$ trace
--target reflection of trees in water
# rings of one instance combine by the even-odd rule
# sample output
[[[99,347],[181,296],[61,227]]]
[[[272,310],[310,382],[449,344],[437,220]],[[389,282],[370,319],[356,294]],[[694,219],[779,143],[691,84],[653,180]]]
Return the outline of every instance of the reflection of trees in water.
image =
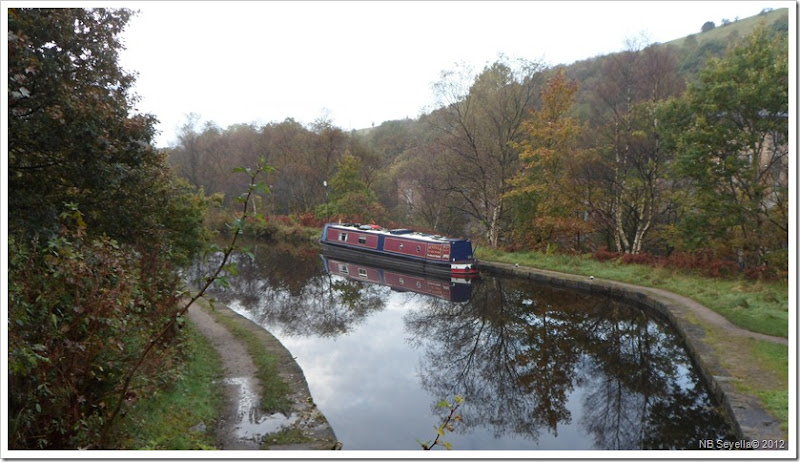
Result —
[[[566,406],[567,398],[577,385],[587,390],[582,400],[581,426],[594,437],[596,447],[605,449],[642,448],[695,448],[699,438],[716,438],[729,430],[714,410],[704,387],[692,385],[699,379],[676,336],[665,332],[664,326],[650,318],[643,311],[615,303],[607,299],[534,286],[527,282],[487,277],[473,288],[473,298],[468,304],[457,305],[434,301],[423,310],[406,315],[406,325],[414,343],[426,346],[420,373],[423,387],[436,397],[461,393],[468,399],[462,409],[465,427],[490,427],[496,435],[512,432],[536,441],[543,429],[557,435],[559,425],[569,424],[573,419]]]
[[[413,298],[420,309],[408,312],[404,318],[409,342],[423,352],[420,368],[421,385],[437,400],[460,393],[468,399],[460,409],[463,418],[455,432],[481,426],[499,436],[512,433],[537,442],[542,431],[558,435],[559,428],[574,422],[566,401],[572,395],[575,399],[571,406],[582,406],[577,422],[600,449],[695,448],[698,440],[733,436],[712,403],[676,335],[645,312],[604,298],[533,285],[527,281],[486,277],[473,283],[471,301],[462,304],[407,292],[408,304]],[[324,274],[317,248],[281,243],[254,246],[255,259],[239,257],[238,275],[229,279],[231,287],[214,295],[224,301],[239,300],[249,312],[252,319],[262,325],[277,326],[289,335],[330,337],[346,333],[375,311],[383,310],[389,288]]]
[[[673,359],[680,356],[677,345],[670,343],[668,336],[660,332],[644,312],[613,306],[594,320],[592,328],[582,342],[586,352],[592,360],[587,363],[585,376],[589,390],[583,400],[584,413],[581,422],[594,437],[596,446],[608,449],[630,449],[641,448],[644,437],[649,433],[647,417],[651,403],[662,399],[667,393],[666,383],[676,374]]]
[[[262,325],[280,326],[281,330],[288,335],[313,335],[323,337],[340,335],[347,332],[367,317],[370,312],[384,309],[385,288],[330,276],[324,272],[320,263],[319,250],[313,247],[283,242],[276,242],[251,246],[255,259],[239,254],[236,259],[238,275],[229,279],[230,289],[214,289],[214,296],[227,303],[237,299],[247,310],[252,320]]]
[[[584,349],[591,359],[586,368],[587,392],[583,399],[583,413],[581,424],[594,436],[596,446],[605,449],[661,449],[696,448],[698,439],[715,438],[732,434],[713,404],[682,344],[676,335],[665,332],[665,326],[649,317],[644,311],[617,305],[612,305],[596,317],[584,343]]]
[[[565,406],[567,395],[573,390],[575,364],[578,359],[578,351],[570,340],[572,325],[562,310],[552,310],[544,298],[501,279],[485,278],[473,287],[473,299],[465,305],[432,304],[423,311],[409,314],[406,318],[407,328],[416,341],[427,346],[421,374],[423,387],[434,396],[447,396],[458,392],[468,398],[462,409],[465,427],[490,427],[497,436],[510,432],[536,440],[542,427],[557,433],[557,423],[568,423],[571,417]]]

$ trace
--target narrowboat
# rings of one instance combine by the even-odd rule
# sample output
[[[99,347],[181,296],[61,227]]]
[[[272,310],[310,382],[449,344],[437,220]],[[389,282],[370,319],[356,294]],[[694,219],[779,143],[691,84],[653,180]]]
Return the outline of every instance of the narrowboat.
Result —
[[[471,299],[472,287],[471,278],[461,277],[448,277],[432,275],[426,275],[393,269],[375,264],[368,264],[357,258],[343,259],[334,259],[322,252],[321,256],[325,270],[328,274],[340,276],[350,280],[386,286],[396,292],[411,292],[459,303],[467,302]]]
[[[341,257],[361,257],[377,259],[376,262],[385,262],[397,268],[427,274],[467,277],[477,275],[478,271],[471,243],[468,239],[458,239],[417,232],[409,229],[386,229],[377,225],[346,224],[329,223],[324,225],[320,241],[325,251],[331,255]]]

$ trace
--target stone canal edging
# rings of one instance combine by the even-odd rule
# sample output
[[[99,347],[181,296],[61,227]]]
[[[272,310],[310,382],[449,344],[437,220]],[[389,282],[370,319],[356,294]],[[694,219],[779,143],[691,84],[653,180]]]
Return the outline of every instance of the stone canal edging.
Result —
[[[734,384],[737,379],[728,371],[708,339],[708,329],[718,329],[721,335],[756,339],[786,345],[787,339],[748,331],[732,324],[725,318],[693,300],[664,290],[633,285],[619,282],[501,263],[480,261],[479,268],[490,273],[509,275],[553,286],[609,296],[652,310],[666,318],[677,330],[706,382],[727,413],[739,440],[782,440],[787,442],[786,435],[781,428],[781,422],[768,413],[758,397],[737,390]]]

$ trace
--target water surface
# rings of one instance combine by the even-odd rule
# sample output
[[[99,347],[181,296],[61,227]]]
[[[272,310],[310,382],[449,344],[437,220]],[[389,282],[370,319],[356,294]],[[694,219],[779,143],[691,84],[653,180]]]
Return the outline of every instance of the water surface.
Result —
[[[356,262],[322,261],[318,247],[281,243],[254,245],[255,259],[240,258],[238,276],[230,278],[231,287],[214,294],[236,311],[267,329],[287,347],[303,370],[313,397],[346,449],[395,450],[419,449],[419,443],[435,439],[435,428],[448,412],[435,404],[459,393],[466,400],[458,411],[462,418],[444,438],[459,450],[698,449],[698,440],[734,437],[673,328],[650,312],[603,297],[542,286],[523,280],[485,275],[474,281],[431,279]]]

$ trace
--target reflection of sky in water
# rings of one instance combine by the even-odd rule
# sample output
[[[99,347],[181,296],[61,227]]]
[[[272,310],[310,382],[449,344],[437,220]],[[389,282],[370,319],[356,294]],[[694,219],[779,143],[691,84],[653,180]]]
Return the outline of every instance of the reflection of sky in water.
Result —
[[[233,422],[235,426],[234,433],[241,440],[251,440],[255,443],[255,447],[262,436],[278,431],[282,427],[287,426],[297,419],[294,414],[288,416],[278,413],[263,416],[259,407],[260,400],[253,386],[252,377],[234,377],[223,380],[225,384],[236,388],[238,397],[236,420]]]
[[[482,285],[474,285],[469,303],[456,303],[370,284],[360,290],[331,289],[331,283],[345,279],[307,271],[308,281],[292,281],[296,296],[292,297],[286,289],[289,279],[268,280],[254,264],[255,278],[245,279],[243,270],[239,276],[242,286],[260,288],[248,294],[251,305],[246,306],[230,291],[229,307],[258,323],[278,338],[301,366],[315,401],[347,449],[396,450],[420,450],[417,441],[433,441],[442,413],[431,410],[439,400],[453,396],[432,396],[456,386],[452,373],[462,367],[450,359],[470,353],[458,344],[460,333],[449,329],[465,329],[470,334],[479,332],[476,357],[465,383],[477,388],[487,402],[456,389],[467,398],[461,410],[466,418],[477,415],[474,426],[455,423],[455,433],[447,433],[444,439],[460,450],[589,450],[613,446],[615,430],[636,438],[648,423],[641,420],[641,393],[624,388],[639,383],[613,376],[617,368],[604,362],[615,356],[606,352],[620,346],[623,359],[635,364],[659,364],[652,372],[665,375],[667,392],[697,389],[692,366],[662,324],[629,307],[620,307],[602,298],[532,286],[524,282],[486,278]],[[524,360],[536,361],[536,351],[547,336],[546,351],[569,361],[571,348],[576,348],[575,364],[554,369],[562,374],[568,371],[563,412],[553,433],[535,414],[539,397],[509,377],[532,370],[535,386],[559,385],[558,374],[552,377]],[[684,424],[679,414],[705,407],[704,395],[700,392],[683,396],[683,408],[656,415],[655,419],[675,417],[678,427]],[[514,414],[506,414],[497,407],[505,404],[497,387],[510,394]],[[355,294],[363,297],[352,312],[341,301]],[[622,385],[620,403],[608,403],[606,395]],[[618,404],[622,410],[623,429],[611,423]],[[696,418],[701,426],[717,418],[703,414]],[[673,434],[666,444],[690,445]],[[519,429],[529,424],[539,431],[536,436]],[[645,337],[647,347],[642,347],[637,335]],[[509,350],[495,350],[500,345],[508,346]],[[515,354],[524,354],[517,365]],[[647,395],[648,401],[662,398]],[[560,413],[557,404],[550,411]],[[500,416],[502,423],[490,423]],[[589,428],[600,419],[599,427]]]
[[[433,421],[430,412],[431,398],[420,388],[416,372],[419,355],[404,341],[403,318],[406,310],[415,308],[413,304],[402,305],[395,302],[403,295],[391,293],[385,309],[373,314],[347,334],[332,338],[286,337],[279,326],[264,326],[284,344],[302,368],[314,400],[333,427],[338,439],[348,448],[371,449],[417,449],[416,439],[426,439],[433,430]],[[386,447],[387,435],[393,435],[396,446]],[[246,315],[239,304],[232,304],[232,308]]]
[[[333,427],[338,439],[344,443],[344,449],[399,450],[419,450],[418,441],[432,441],[436,435],[433,426],[441,422],[431,413],[431,406],[443,397],[431,396],[420,387],[418,372],[421,352],[410,346],[406,339],[403,317],[408,311],[418,310],[425,297],[386,290],[387,300],[385,309],[373,313],[349,333],[331,338],[286,336],[279,325],[264,325],[289,350],[303,370],[314,400]],[[592,440],[586,436],[573,416],[571,424],[558,426],[558,438],[544,431],[539,436],[538,442],[524,439],[517,434],[495,438],[493,432],[477,428],[465,434],[459,432],[457,423],[455,433],[447,433],[445,439],[453,444],[454,449],[472,450],[493,449],[497,450],[552,449],[592,449]],[[569,397],[567,407],[574,417],[580,415],[582,389],[577,386]],[[247,317],[247,311],[237,302],[232,302],[231,308]]]

